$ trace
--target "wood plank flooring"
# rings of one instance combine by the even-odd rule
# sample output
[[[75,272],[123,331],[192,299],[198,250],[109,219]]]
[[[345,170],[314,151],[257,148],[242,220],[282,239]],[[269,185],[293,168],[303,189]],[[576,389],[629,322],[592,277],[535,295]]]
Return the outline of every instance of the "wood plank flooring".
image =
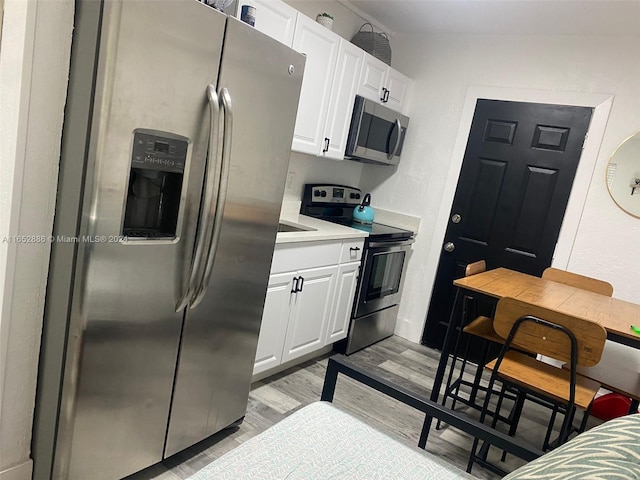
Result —
[[[241,426],[228,429],[174,456],[162,463],[131,476],[126,480],[184,480],[214,460],[306,405],[320,399],[328,355],[324,356],[255,383],[252,387],[246,416]],[[377,374],[424,396],[429,396],[439,358],[440,352],[394,336],[349,356],[353,362]],[[421,413],[347,378],[339,376],[334,403],[379,429],[412,445],[417,445],[424,417]],[[460,431],[444,426],[439,431],[432,427],[426,450],[446,459],[464,471],[473,439]],[[534,444],[541,446],[550,411],[527,401],[517,433],[526,432],[526,438]],[[475,464],[472,474],[481,479],[499,479],[497,475]],[[504,465],[506,470],[512,470],[524,462],[509,455]],[[492,448],[488,458],[498,464],[501,452]],[[479,416],[473,409],[466,409],[470,415]],[[590,425],[599,423],[598,419],[590,419]]]

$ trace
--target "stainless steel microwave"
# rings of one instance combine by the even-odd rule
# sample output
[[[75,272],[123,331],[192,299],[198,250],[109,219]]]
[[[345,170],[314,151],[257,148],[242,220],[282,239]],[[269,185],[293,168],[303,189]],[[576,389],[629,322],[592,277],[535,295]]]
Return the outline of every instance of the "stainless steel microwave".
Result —
[[[409,118],[384,106],[360,96],[356,95],[345,154],[345,158],[371,163],[390,165],[395,165],[399,163]]]

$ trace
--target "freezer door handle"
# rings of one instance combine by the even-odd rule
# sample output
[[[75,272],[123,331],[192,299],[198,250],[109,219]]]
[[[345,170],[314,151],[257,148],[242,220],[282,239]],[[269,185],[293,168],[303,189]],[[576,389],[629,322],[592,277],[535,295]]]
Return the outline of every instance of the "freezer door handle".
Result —
[[[206,292],[208,286],[212,271],[221,231],[223,212],[226,200],[230,170],[230,166],[233,126],[233,112],[231,96],[227,88],[222,88],[218,95],[224,119],[223,122],[223,136],[221,158],[221,172],[214,218],[213,219],[213,230],[208,252],[205,271],[196,294],[191,304],[190,308],[194,308],[200,303]]]
[[[210,228],[214,220],[216,206],[213,202],[217,199],[217,187],[219,183],[220,167],[218,160],[220,154],[218,142],[218,134],[220,130],[220,102],[215,87],[210,84],[207,88],[207,97],[210,109],[210,126],[208,152],[204,182],[203,206],[198,223],[195,252],[191,264],[185,261],[185,266],[190,266],[189,282],[186,291],[177,305],[176,312],[184,309],[195,292],[198,281],[201,277],[206,259],[205,254],[207,246]]]

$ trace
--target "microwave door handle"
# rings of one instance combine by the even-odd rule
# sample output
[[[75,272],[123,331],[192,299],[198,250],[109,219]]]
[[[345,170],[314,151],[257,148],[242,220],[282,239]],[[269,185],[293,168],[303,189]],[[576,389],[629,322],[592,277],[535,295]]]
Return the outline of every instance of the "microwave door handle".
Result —
[[[218,165],[219,149],[217,138],[219,130],[220,111],[218,95],[213,85],[207,85],[207,97],[210,109],[210,129],[208,147],[208,157],[206,164],[204,183],[204,193],[202,201],[203,206],[197,228],[197,235],[195,241],[195,252],[191,264],[185,261],[185,265],[190,267],[189,279],[187,288],[176,307],[176,312],[180,311],[185,308],[194,292],[199,277],[204,267],[203,262],[209,235],[208,234],[210,226],[214,219],[212,213],[215,208],[212,204],[216,197],[216,188],[219,171]]]
[[[233,126],[233,113],[231,97],[227,88],[224,88],[220,91],[219,98],[224,114],[224,120],[221,162],[221,171],[217,203],[215,210],[215,214],[213,226],[213,232],[210,245],[204,274],[198,290],[191,304],[190,308],[195,308],[202,300],[206,292],[210,279],[217,250],[221,231],[223,212],[226,201],[230,171],[231,150]]]
[[[402,127],[400,120],[396,118],[395,124],[395,128],[397,128],[398,132],[397,139],[394,147],[392,151],[391,149],[387,155],[387,159],[390,160],[395,156],[399,147],[401,139]]]

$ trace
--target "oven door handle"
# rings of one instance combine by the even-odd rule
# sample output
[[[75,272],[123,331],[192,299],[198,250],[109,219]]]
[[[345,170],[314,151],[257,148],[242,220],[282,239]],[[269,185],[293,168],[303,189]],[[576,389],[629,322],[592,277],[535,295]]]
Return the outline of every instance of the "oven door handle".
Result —
[[[391,241],[387,242],[369,242],[368,245],[369,248],[392,247],[399,247],[408,246],[415,243],[415,239],[411,238],[412,239],[405,240],[398,242]]]

